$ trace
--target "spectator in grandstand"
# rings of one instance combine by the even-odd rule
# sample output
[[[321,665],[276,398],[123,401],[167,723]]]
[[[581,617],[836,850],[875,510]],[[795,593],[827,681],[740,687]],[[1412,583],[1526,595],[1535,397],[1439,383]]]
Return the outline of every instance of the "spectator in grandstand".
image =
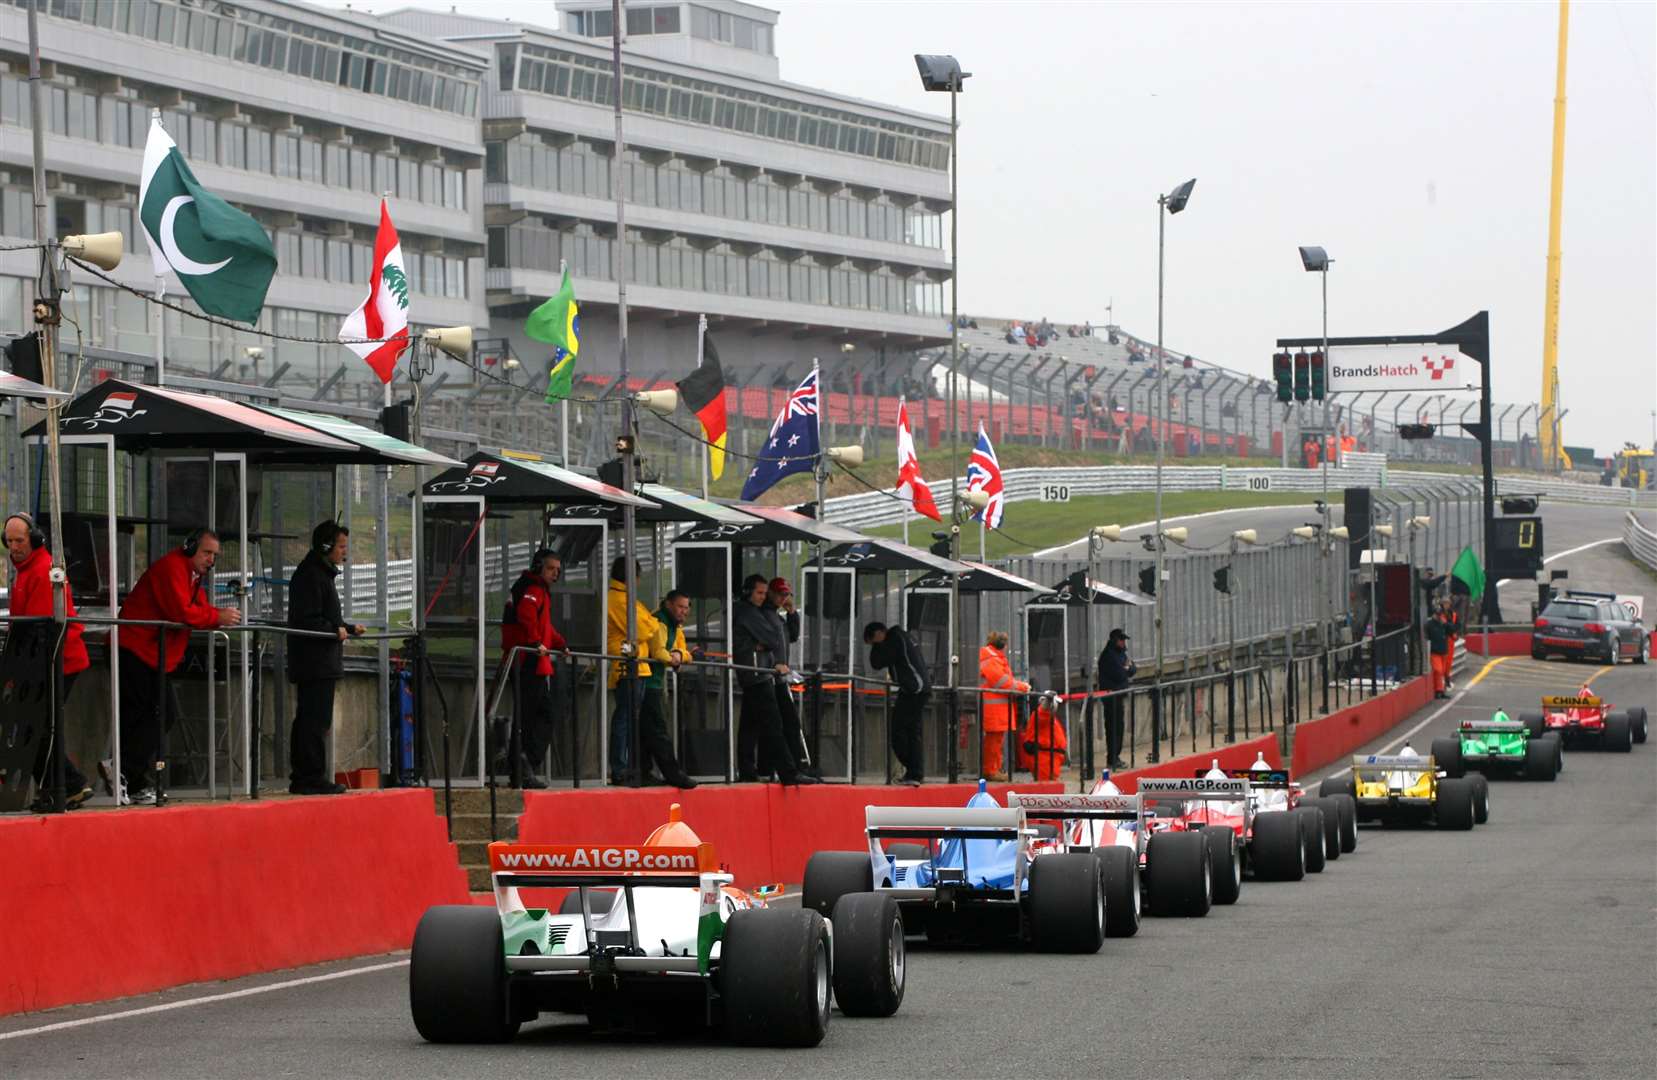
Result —
[[[1115,628],[1110,633],[1109,638],[1097,661],[1099,689],[1106,691],[1127,691],[1138,668],[1127,651],[1128,634],[1121,628]],[[1104,707],[1108,769],[1119,770],[1128,767],[1121,757],[1124,733],[1124,711],[1125,693],[1113,693],[1103,699]]]
[[[14,574],[8,597],[11,617],[50,617],[55,613],[50,574],[52,558],[44,532],[37,527],[32,517],[20,511],[5,519],[3,530],[4,543]],[[90,667],[80,622],[68,621],[60,644],[65,704],[80,673]],[[53,729],[49,727],[39,739],[32,772],[37,794],[30,810],[41,813],[52,809],[47,794],[53,746]],[[76,809],[94,794],[91,787],[75,762],[65,754],[64,783],[67,809]],[[25,633],[56,634],[52,624],[18,624],[11,624],[10,633],[19,640]],[[67,581],[64,585],[65,615],[72,619],[76,612]]]
[[[804,738],[798,710],[789,679],[777,680],[775,685],[781,734],[798,771],[820,778],[820,771],[813,765]],[[766,610],[781,623],[785,640],[790,646],[800,639],[801,622],[788,580],[780,576],[772,579],[768,585],[766,597]],[[762,772],[771,771],[762,757],[760,768]]]
[[[1145,363],[1147,358],[1135,348],[1130,346],[1127,355],[1127,362],[1130,364]]]
[[[606,653],[613,656],[631,655],[634,679],[624,680],[629,663],[610,661],[608,683],[615,700],[608,747],[611,784],[631,784],[636,776],[642,783],[646,778],[632,758],[633,723],[640,714],[645,688],[644,681],[652,672],[650,645],[657,632],[656,619],[642,603],[632,600],[636,634],[634,641],[627,641],[627,604],[630,600],[626,586],[627,565],[624,556],[612,561],[608,583]],[[633,580],[638,581],[642,570],[635,559]]]
[[[290,731],[290,794],[303,795],[340,794],[347,789],[333,781],[328,772],[328,748],[337,682],[343,678],[343,643],[348,637],[366,632],[363,626],[348,623],[344,618],[335,582],[349,553],[349,530],[331,519],[318,524],[312,532],[310,548],[289,579],[287,626],[311,633],[292,635],[287,643],[288,678],[296,687],[295,715]],[[309,634],[328,634],[326,639]]]
[[[762,759],[774,766],[783,784],[817,784],[816,778],[799,772],[781,731],[781,719],[777,709],[776,684],[790,673],[787,657],[787,642],[781,622],[765,609],[769,585],[763,575],[753,574],[744,579],[741,595],[732,611],[734,639],[732,663],[739,666],[736,679],[743,692],[737,744],[737,780],[750,783],[761,779],[757,763]]]
[[[989,633],[979,655],[981,698],[982,732],[981,775],[990,780],[999,782],[1008,780],[1007,756],[1005,742],[1007,732],[1014,729],[1012,695],[1026,693],[1030,688],[1029,683],[1014,678],[1005,652],[1009,639],[1005,632],[997,630]]]
[[[886,670],[897,690],[897,698],[891,714],[890,744],[893,752],[905,769],[898,782],[907,785],[920,785],[924,780],[924,760],[922,730],[923,713],[930,688],[926,664],[912,636],[902,628],[875,621],[866,624],[862,639],[870,648],[870,666],[877,670]]]
[[[163,729],[170,731],[181,711],[174,682],[168,681],[164,696],[158,683],[160,671],[174,672],[182,662],[190,634],[188,629],[142,625],[121,627],[119,656],[121,736],[121,777],[110,777],[105,767],[106,782],[120,805],[158,803],[154,769]],[[234,606],[215,607],[208,601],[202,582],[215,565],[221,542],[215,531],[201,526],[189,533],[184,543],[155,561],[138,580],[118,612],[121,620],[180,623],[191,629],[209,630],[241,623],[241,612]]]
[[[676,670],[691,657],[682,628],[689,615],[690,599],[684,592],[674,589],[665,596],[656,614],[657,629],[651,645],[651,656],[661,661],[653,664],[651,673],[644,678],[645,693],[641,711],[641,734],[646,768],[652,760],[666,782],[681,789],[690,789],[699,786],[684,769],[674,753],[668,718],[666,691],[666,670]]]
[[[522,572],[512,588],[503,618],[501,641],[503,652],[519,646],[532,651],[516,654],[508,676],[516,679],[515,715],[521,748],[522,787],[538,789],[546,787],[539,775],[553,736],[556,708],[554,651],[567,652],[566,640],[551,621],[552,601],[550,589],[561,577],[561,558],[555,551],[543,547],[534,551],[529,568]],[[510,727],[504,721],[497,724],[496,758],[502,762],[510,761]]]
[[[1015,319],[1007,331],[1006,340],[1008,344],[1019,344],[1024,343],[1026,336],[1026,332],[1022,322]]]

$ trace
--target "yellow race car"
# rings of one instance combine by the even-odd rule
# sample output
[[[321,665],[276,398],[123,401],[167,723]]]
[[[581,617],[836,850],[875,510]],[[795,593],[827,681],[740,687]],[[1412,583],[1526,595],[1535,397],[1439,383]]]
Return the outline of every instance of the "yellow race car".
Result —
[[[1422,756],[1406,744],[1397,755],[1360,755],[1353,757],[1350,780],[1342,787],[1356,799],[1358,822],[1431,822],[1444,829],[1467,830],[1489,818],[1488,786],[1481,775],[1449,779],[1431,756]],[[1319,794],[1330,795],[1333,781],[1325,781]]]

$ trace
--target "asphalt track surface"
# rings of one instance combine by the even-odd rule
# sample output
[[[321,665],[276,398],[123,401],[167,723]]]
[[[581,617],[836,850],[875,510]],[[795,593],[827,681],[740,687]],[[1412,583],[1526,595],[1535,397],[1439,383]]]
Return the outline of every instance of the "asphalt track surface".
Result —
[[[1098,956],[1041,956],[1011,950],[943,951],[912,943],[906,1001],[895,1018],[833,1021],[823,1046],[811,1051],[740,1050],[717,1041],[636,1041],[592,1036],[578,1018],[542,1019],[507,1046],[468,1048],[425,1045],[409,1022],[403,957],[378,957],[0,1020],[0,1077],[432,1076],[455,1077],[811,1075],[821,1077],[952,1075],[1287,1077],[1648,1077],[1657,1072],[1657,743],[1656,739],[1626,755],[1574,750],[1555,784],[1493,781],[1491,821],[1469,833],[1365,826],[1358,849],[1297,884],[1245,883],[1240,901],[1201,920],[1146,920],[1136,938],[1108,940]],[[1405,738],[1421,750],[1460,720],[1528,706],[1544,693],[1570,691],[1586,679],[1609,701],[1657,708],[1657,667],[1540,663],[1525,657],[1471,667],[1450,701],[1436,701],[1366,750],[1392,750]],[[1606,544],[1557,560],[1577,585],[1657,596],[1657,580]],[[1620,513],[1573,525],[1577,545],[1610,535]]]

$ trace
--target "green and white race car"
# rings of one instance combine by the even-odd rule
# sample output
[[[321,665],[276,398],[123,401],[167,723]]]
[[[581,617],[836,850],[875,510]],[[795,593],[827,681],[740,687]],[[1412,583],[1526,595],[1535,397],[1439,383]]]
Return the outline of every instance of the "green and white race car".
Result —
[[[1564,765],[1562,745],[1557,734],[1537,730],[1538,726],[1511,720],[1504,711],[1498,709],[1489,721],[1463,720],[1453,736],[1433,739],[1431,755],[1450,778],[1460,777],[1470,770],[1486,774],[1519,775],[1532,780],[1554,781]]]

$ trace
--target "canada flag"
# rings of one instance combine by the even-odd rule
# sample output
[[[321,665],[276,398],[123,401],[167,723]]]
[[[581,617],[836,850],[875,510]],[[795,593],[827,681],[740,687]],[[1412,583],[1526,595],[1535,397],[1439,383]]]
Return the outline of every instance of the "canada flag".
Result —
[[[922,477],[915,450],[907,413],[906,402],[900,397],[897,419],[897,443],[899,472],[896,490],[898,497],[916,512],[941,522],[941,517],[929,487]]]

